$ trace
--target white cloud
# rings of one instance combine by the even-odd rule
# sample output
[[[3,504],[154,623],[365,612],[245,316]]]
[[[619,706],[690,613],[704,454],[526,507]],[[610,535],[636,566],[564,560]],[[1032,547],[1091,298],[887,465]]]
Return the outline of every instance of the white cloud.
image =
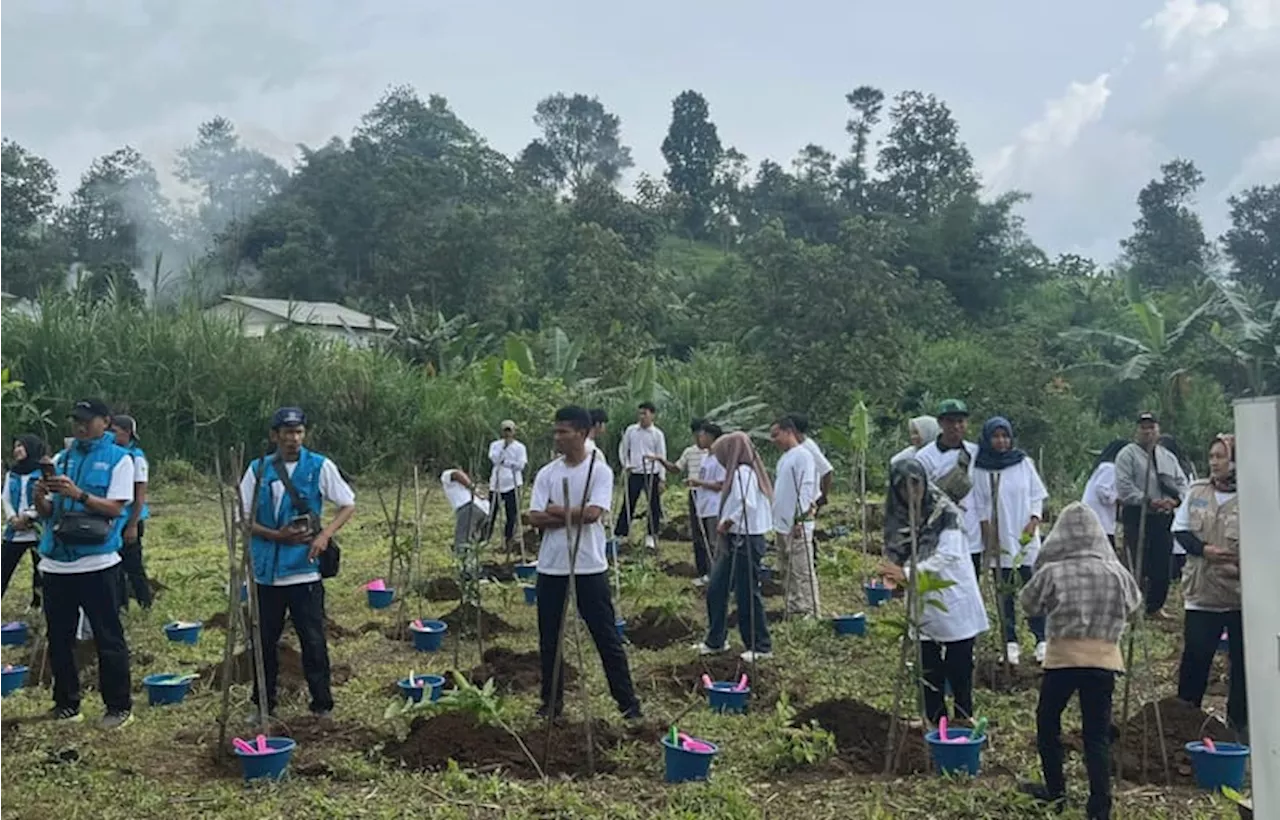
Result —
[[[1237,13],[1237,17],[1245,28],[1257,31],[1267,31],[1280,27],[1280,0],[1237,0],[1232,4]]]
[[[1165,50],[1169,50],[1185,35],[1195,38],[1207,36],[1226,25],[1230,16],[1228,8],[1216,2],[1207,2],[1202,5],[1196,0],[1166,0],[1164,7],[1143,24],[1143,28],[1153,28],[1160,34],[1162,46]],[[1260,0],[1264,4],[1268,0]]]
[[[1088,83],[1072,82],[1062,96],[1046,101],[1042,116],[1022,129],[1015,142],[1003,147],[984,165],[983,172],[989,186],[998,189],[1017,187],[1019,180],[1036,167],[1060,155],[1075,144],[1084,128],[1102,117],[1111,93],[1108,83],[1110,75],[1104,72]]]
[[[1225,186],[1222,197],[1236,193],[1247,187],[1259,184],[1272,184],[1280,180],[1280,135],[1258,143],[1241,163],[1238,171]]]

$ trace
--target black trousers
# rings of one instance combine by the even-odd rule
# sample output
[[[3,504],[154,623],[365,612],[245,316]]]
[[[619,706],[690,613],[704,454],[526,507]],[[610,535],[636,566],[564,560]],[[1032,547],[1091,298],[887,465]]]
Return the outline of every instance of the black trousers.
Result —
[[[585,623],[600,656],[610,691],[621,712],[625,713],[638,705],[622,640],[617,631],[608,574],[575,575],[579,614]],[[559,676],[555,674],[555,658],[566,598],[569,593],[569,576],[539,574],[537,578],[537,613],[541,667],[541,699],[544,707],[551,708],[558,714],[563,705],[564,676],[562,667]],[[552,677],[556,677],[557,691],[552,692]]]
[[[628,473],[626,504],[620,512],[614,532],[620,538],[625,538],[629,535],[631,520],[641,495],[646,494],[648,503],[648,525],[647,534],[657,538],[659,532],[662,513],[659,486],[661,477],[656,474],[644,474]]]
[[[1109,820],[1111,808],[1110,757],[1112,701],[1116,673],[1098,668],[1061,668],[1045,670],[1037,710],[1037,744],[1048,793],[1055,798],[1065,796],[1064,755],[1061,739],[1061,716],[1074,693],[1079,692],[1085,761],[1090,791],[1087,806],[1087,817],[1091,820]]]
[[[940,718],[948,715],[945,699],[945,686],[949,681],[955,705],[956,718],[970,718],[973,713],[973,654],[975,639],[971,638],[961,641],[942,643],[925,640],[921,645],[923,665],[923,696],[926,714],[931,722],[936,724]]]
[[[498,494],[491,494],[490,501],[492,509],[485,534],[486,539],[490,537],[497,524],[499,508],[497,503],[500,499],[502,510],[505,516],[504,529],[504,541],[509,543],[514,536],[519,517],[517,493],[516,489],[501,493],[499,499]]]
[[[41,605],[41,576],[37,569],[39,561],[38,548],[38,541],[28,542],[18,542],[5,540],[0,551],[0,570],[3,576],[3,587],[0,591],[0,595],[6,592],[13,575],[24,556],[30,552],[32,564],[32,606],[37,607]]]
[[[292,620],[300,643],[303,670],[310,694],[310,711],[319,713],[331,710],[334,706],[331,690],[330,667],[325,630],[324,586],[321,581],[283,586],[256,584],[260,610],[268,712],[274,712],[277,705],[278,645],[283,632],[286,613]],[[255,682],[254,702],[260,704]]]
[[[119,614],[117,597],[120,586],[121,566],[117,565],[96,572],[64,574],[45,572],[43,606],[47,625],[50,662],[54,680],[53,695],[57,708],[80,708],[80,682],[74,654],[79,613],[83,609],[93,631],[99,665],[99,687],[108,712],[129,711],[132,707],[129,652]]]
[[[1146,519],[1145,542],[1142,549],[1142,580],[1147,614],[1152,615],[1161,610],[1167,599],[1170,581],[1173,540],[1171,529],[1173,518],[1171,514],[1149,512]],[[1136,569],[1138,553],[1137,549],[1142,509],[1137,506],[1124,506],[1122,512],[1125,545],[1131,567]]]
[[[714,530],[705,529],[703,520],[698,516],[694,495],[691,491],[688,495],[689,518],[694,554],[695,564],[699,577],[708,577],[711,569],[711,538],[715,537]]]
[[[1222,632],[1225,628],[1228,634],[1229,688],[1227,711],[1231,724],[1238,729],[1246,729],[1248,716],[1245,680],[1245,658],[1243,644],[1242,611],[1216,612],[1186,610],[1184,626],[1184,649],[1179,667],[1178,698],[1199,707],[1207,687],[1209,674]]]
[[[150,609],[152,602],[152,592],[144,566],[142,541],[146,522],[138,521],[138,536],[135,542],[125,542],[121,550],[122,564],[121,587],[119,598],[121,609],[127,609],[130,593],[143,609]]]

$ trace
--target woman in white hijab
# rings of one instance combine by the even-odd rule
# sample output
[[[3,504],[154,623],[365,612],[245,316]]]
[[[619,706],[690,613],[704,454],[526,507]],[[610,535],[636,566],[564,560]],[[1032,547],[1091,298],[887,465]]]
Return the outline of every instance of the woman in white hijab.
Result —
[[[934,417],[925,415],[911,419],[908,424],[910,445],[897,453],[891,458],[890,463],[892,465],[906,458],[913,457],[920,448],[937,439],[940,431],[939,424]]]

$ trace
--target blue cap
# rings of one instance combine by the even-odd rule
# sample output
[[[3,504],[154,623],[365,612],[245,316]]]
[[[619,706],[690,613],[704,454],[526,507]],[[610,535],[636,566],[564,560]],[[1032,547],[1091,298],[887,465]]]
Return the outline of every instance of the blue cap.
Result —
[[[301,408],[295,407],[282,407],[275,412],[272,418],[271,429],[278,429],[284,427],[294,427],[305,426],[307,422],[305,413]]]

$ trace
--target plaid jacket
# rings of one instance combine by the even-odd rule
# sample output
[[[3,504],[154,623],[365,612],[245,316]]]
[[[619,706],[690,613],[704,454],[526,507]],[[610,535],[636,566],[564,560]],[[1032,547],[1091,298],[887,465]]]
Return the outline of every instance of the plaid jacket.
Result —
[[[1128,618],[1141,605],[1141,593],[1131,574],[1117,558],[1096,515],[1086,506],[1076,501],[1065,508],[1044,544],[1031,579],[1022,589],[1020,599],[1023,608],[1029,615],[1047,615],[1047,635],[1049,639],[1082,639],[1119,642]]]

